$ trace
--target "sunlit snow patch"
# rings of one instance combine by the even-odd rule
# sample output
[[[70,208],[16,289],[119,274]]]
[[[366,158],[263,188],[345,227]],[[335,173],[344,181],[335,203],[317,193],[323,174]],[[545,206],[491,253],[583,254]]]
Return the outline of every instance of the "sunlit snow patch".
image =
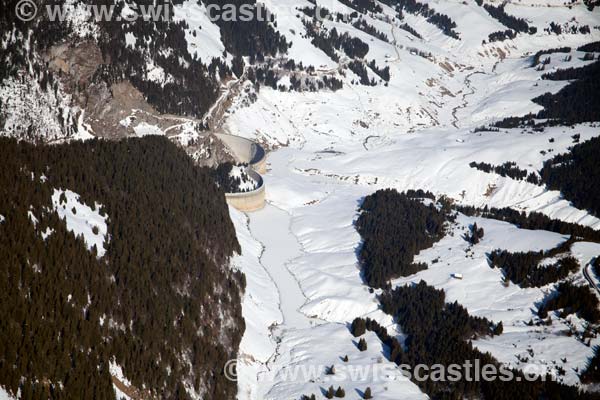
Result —
[[[32,223],[34,227],[36,227],[39,221],[38,220],[32,211],[28,211],[28,217],[31,222]]]
[[[0,400],[12,400],[19,397],[20,396],[15,397],[11,396],[3,387],[0,387]]]
[[[71,31],[81,38],[90,37],[97,38],[99,34],[99,30],[98,25],[93,23],[91,10],[82,3],[74,0],[66,0],[63,9],[65,13],[65,17],[70,24]]]
[[[136,135],[136,136],[141,137],[149,135],[164,135],[164,132],[158,127],[154,125],[151,125],[145,122],[142,122],[133,128]]]
[[[225,48],[222,42],[220,30],[218,26],[212,21],[206,8],[202,3],[194,1],[185,1],[174,6],[174,19],[177,21],[185,21],[187,28],[185,28],[185,40],[187,43],[188,52],[195,58],[201,58],[206,61],[210,61],[214,57],[222,57]]]
[[[47,227],[45,231],[41,233],[43,239],[45,240],[55,231],[52,228],[48,227]]]
[[[89,250],[96,246],[98,256],[102,257],[106,251],[104,244],[107,234],[107,216],[101,216],[99,212],[101,205],[96,203],[93,209],[80,202],[78,194],[69,190],[59,190],[55,189],[52,196],[53,209],[58,213],[60,218],[66,221],[67,228],[77,236],[82,236]]]

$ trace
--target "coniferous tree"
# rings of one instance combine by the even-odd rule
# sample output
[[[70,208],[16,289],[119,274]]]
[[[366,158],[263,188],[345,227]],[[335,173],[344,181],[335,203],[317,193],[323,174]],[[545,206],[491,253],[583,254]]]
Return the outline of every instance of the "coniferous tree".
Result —
[[[334,397],[335,390],[334,390],[333,386],[330,386],[325,394],[326,398],[331,399]]]
[[[548,311],[558,310],[562,309],[561,316],[563,318],[571,314],[576,314],[580,317],[592,323],[597,323],[600,319],[599,301],[595,295],[587,286],[575,286],[570,282],[561,282],[556,288],[556,292],[547,296],[538,312],[539,318],[546,318],[548,315]]]
[[[359,341],[358,345],[358,349],[362,352],[367,350],[367,344],[365,339],[363,338],[362,337]]]
[[[188,381],[213,393],[215,398],[232,398],[237,386],[219,374],[207,380],[200,371],[222,369],[228,359],[234,358],[244,327],[241,311],[241,293],[245,283],[241,274],[226,267],[232,254],[240,251],[223,193],[216,185],[210,170],[197,167],[184,151],[165,138],[148,137],[118,141],[93,140],[42,146],[0,137],[0,159],[4,160],[0,174],[0,209],[4,218],[0,225],[0,293],[4,296],[0,309],[0,385],[11,393],[31,393],[36,398],[47,398],[46,391],[39,383],[42,379],[63,385],[51,385],[52,398],[78,398],[115,399],[109,367],[110,362],[118,363],[134,387],[148,389],[149,397],[184,398],[188,395],[180,382]],[[84,205],[103,204],[96,212],[107,217],[108,240],[103,243],[106,251],[102,256],[95,248],[90,251],[83,237],[74,235],[54,209],[53,194],[60,189],[71,189],[80,195],[78,202]],[[34,226],[27,213],[32,213],[38,221]],[[218,340],[222,333],[229,339],[226,344]],[[61,209],[66,205],[66,197],[60,195]],[[35,176],[47,175],[47,180],[30,179]],[[182,353],[190,354],[190,359],[182,361]]]
[[[426,264],[412,262],[418,252],[431,246],[444,236],[444,225],[447,219],[446,208],[438,209],[432,201],[427,205],[421,200],[425,198],[430,199],[435,196],[422,192],[411,192],[401,193],[391,189],[378,191],[366,197],[360,209],[361,213],[356,223],[357,230],[361,235],[363,242],[359,255],[360,264],[366,283],[372,287],[385,287],[388,280],[401,276],[406,276],[427,268]]]
[[[544,163],[544,166],[540,173],[543,182],[551,189],[556,190],[560,190],[564,197],[572,202],[577,207],[589,210],[592,214],[600,216],[600,194],[599,185],[595,183],[600,181],[600,166],[597,160],[597,155],[600,148],[600,137],[595,137],[588,141],[577,144],[567,153],[558,155]],[[578,142],[578,137],[573,139]]]
[[[495,336],[500,335],[503,333],[503,324],[501,320],[496,326],[493,331],[493,335]]]
[[[351,327],[351,332],[355,338],[363,335],[364,334],[366,330],[366,326],[364,320],[360,319],[356,319],[352,322]]]
[[[492,267],[502,268],[506,278],[523,287],[540,287],[564,278],[579,268],[579,262],[572,256],[563,256],[551,266],[538,266],[546,258],[554,257],[562,253],[567,253],[575,240],[572,236],[569,240],[550,250],[546,251],[519,253],[511,253],[505,250],[495,250],[490,253],[489,258]]]

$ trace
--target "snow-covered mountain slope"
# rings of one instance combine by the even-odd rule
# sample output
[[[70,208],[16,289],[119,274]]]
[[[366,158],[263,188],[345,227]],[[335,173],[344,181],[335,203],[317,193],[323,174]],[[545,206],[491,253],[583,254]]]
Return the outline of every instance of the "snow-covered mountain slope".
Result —
[[[273,358],[266,363],[266,368],[278,371],[300,365],[311,366],[318,359],[317,365],[337,363],[337,353],[352,352],[351,334],[344,328],[347,347],[329,351],[329,346],[315,342],[312,351],[296,353],[287,342],[299,334],[304,340],[325,341],[328,337],[318,338],[328,330],[362,315],[381,321],[391,329],[401,329],[379,311],[375,295],[369,293],[360,276],[355,250],[361,243],[353,225],[360,199],[381,187],[409,188],[423,185],[428,181],[417,176],[415,183],[388,180],[381,183],[363,178],[358,174],[301,174],[295,165],[314,160],[322,155],[286,147],[270,155],[271,171],[266,177],[269,200],[290,214],[289,228],[302,247],[302,255],[289,254],[289,259],[279,266],[288,269],[297,280],[303,294],[301,312],[316,320],[321,329],[297,332],[282,325],[283,332],[275,331],[273,341],[296,357],[280,357],[276,351]],[[568,373],[564,381],[571,384],[578,383],[576,369],[584,368],[594,348],[582,343],[576,336],[568,337],[563,334],[569,323],[560,321],[550,329],[531,328],[525,324],[536,315],[536,305],[552,288],[522,289],[515,285],[504,288],[501,271],[489,269],[487,254],[491,249],[500,248],[516,251],[533,251],[552,248],[565,239],[564,235],[549,232],[518,229],[512,225],[491,220],[477,219],[478,226],[485,226],[487,239],[471,253],[465,253],[467,244],[461,237],[462,231],[476,220],[461,217],[453,235],[419,256],[418,261],[427,261],[431,268],[421,273],[399,280],[393,284],[423,281],[445,290],[449,301],[458,301],[473,314],[504,323],[505,333],[492,339],[476,342],[477,346],[515,367],[520,367],[517,358],[532,347],[535,357],[529,361],[546,366],[553,373],[552,363],[566,357]],[[284,398],[317,391],[323,383],[276,381],[268,383],[258,381],[257,388],[264,397],[255,394],[253,398]],[[585,266],[600,249],[597,244],[591,244],[578,256],[581,265]],[[364,384],[361,379],[345,382],[346,391]],[[282,248],[268,238],[261,243],[266,247]],[[280,297],[294,294],[285,287],[279,287]],[[451,275],[459,271],[466,277],[460,281],[452,279]],[[416,389],[411,382],[404,382],[403,391]],[[498,204],[515,205],[510,201],[498,196]],[[272,224],[280,224],[279,220],[273,220],[262,229],[273,230]],[[374,156],[371,165],[387,162]],[[571,321],[582,331],[585,323]],[[345,165],[341,159],[336,165],[342,172]],[[445,182],[447,174],[432,176]],[[261,298],[259,293],[246,294],[257,300]],[[406,146],[404,152],[414,151],[414,147]],[[440,263],[430,264],[433,259],[442,259]],[[372,385],[378,388],[387,385],[381,383]],[[482,180],[480,188],[485,189],[486,182]],[[512,182],[498,182],[499,187]],[[574,247],[574,253],[579,254],[579,247]],[[580,271],[573,275],[582,279]],[[250,344],[244,351],[253,351]],[[338,158],[330,153],[325,157]],[[405,169],[407,177],[413,173]],[[251,214],[250,218],[264,218]],[[322,370],[319,378],[326,378]],[[477,197],[486,198],[482,192]],[[247,392],[239,394],[245,398]]]
[[[112,42],[125,41],[123,54],[141,55],[141,76],[126,68],[118,85],[109,78],[91,83],[84,97],[94,102],[70,101],[69,79],[59,80],[60,101],[81,109],[74,132],[114,137],[162,133],[196,154],[206,129],[252,138],[272,149],[265,181],[269,204],[265,210],[247,216],[230,209],[243,252],[233,264],[246,275],[247,287],[242,308],[247,328],[238,352],[239,399],[284,399],[319,393],[333,383],[356,397],[369,385],[376,398],[426,398],[417,385],[397,375],[329,381],[324,366],[339,364],[346,353],[353,364],[394,366],[384,357],[386,350],[372,333],[367,335],[368,351],[360,354],[346,325],[357,317],[369,316],[403,339],[402,328],[380,310],[376,295],[362,282],[356,253],[362,241],[353,224],[362,198],[381,188],[425,189],[461,205],[508,207],[600,229],[600,218],[572,205],[560,193],[536,184],[480,171],[469,166],[474,161],[500,165],[510,160],[523,170],[536,173],[553,156],[568,150],[576,133],[582,141],[598,136],[598,122],[531,128],[480,129],[505,118],[539,112],[542,107],[530,100],[547,92],[558,93],[568,82],[541,79],[543,74],[558,69],[590,65],[599,54],[576,50],[581,45],[600,40],[600,13],[579,1],[567,5],[555,0],[507,1],[504,13],[523,19],[528,30],[516,32],[509,21],[496,19],[483,5],[501,6],[499,1],[421,0],[440,17],[434,19],[392,0],[368,2],[328,0],[315,2],[327,11],[320,22],[311,17],[316,3],[306,0],[266,0],[261,2],[275,15],[267,36],[283,38],[288,45],[268,50],[264,44],[277,42],[234,25],[234,29],[208,20],[206,6],[214,2],[184,2],[174,7],[178,35],[176,68],[149,50],[149,40],[127,25],[115,34]],[[584,321],[556,317],[552,328],[526,325],[536,317],[537,304],[552,288],[524,288],[503,285],[501,270],[489,268],[486,253],[496,248],[525,251],[549,249],[566,240],[565,235],[544,231],[528,231],[507,223],[460,214],[451,235],[416,257],[431,264],[427,270],[393,281],[394,286],[422,280],[445,291],[448,301],[458,301],[473,315],[504,323],[504,334],[475,341],[475,347],[518,369],[523,353],[553,374],[561,364],[567,371],[562,381],[580,385],[578,374],[584,367],[599,339],[586,342],[562,333],[570,326],[579,334],[584,328]],[[46,109],[56,98],[33,93],[43,104],[19,103],[16,79],[8,76],[0,85],[2,133],[9,134],[43,118],[59,118]],[[600,250],[597,244],[583,242],[570,249],[583,269]],[[471,250],[460,235],[473,222],[485,227],[486,238]],[[186,92],[194,60],[205,65],[202,87]],[[308,379],[290,379],[286,374],[296,366],[323,366]],[[548,54],[541,65],[532,66],[535,52],[569,46],[566,52]],[[69,137],[59,123],[48,138]],[[510,31],[512,39],[494,40],[494,33]],[[25,67],[17,75],[38,82]],[[569,277],[585,285],[580,269]],[[251,42],[252,46],[230,33],[236,29]],[[359,2],[378,6],[357,12]],[[82,40],[71,36],[51,45]],[[464,273],[464,280],[451,279],[452,273]],[[6,44],[16,35],[3,32]],[[178,92],[185,101],[181,108],[177,107]],[[145,28],[168,32],[163,25]],[[49,50],[37,48],[41,60]],[[172,44],[160,42],[166,53]],[[98,64],[115,64],[104,57]],[[213,70],[207,67],[216,58]]]
[[[478,73],[486,74],[498,60],[560,45],[578,44],[598,37],[597,11],[590,12],[584,5],[542,7],[543,1],[536,5],[508,4],[505,11],[521,17],[538,30],[534,34],[520,33],[512,40],[488,42],[488,35],[508,28],[475,2],[422,2],[454,25],[459,38],[449,37],[444,24],[434,22],[409,7],[400,8],[395,0],[383,1],[375,11],[358,12],[348,4],[332,0],[318,3],[320,13],[328,17],[313,22],[304,12],[315,6],[309,1],[266,1],[263,6],[274,15],[276,24],[265,22],[253,28],[235,22],[230,25],[208,18],[208,6],[213,4],[207,0],[199,4],[188,1],[171,6],[172,23],[139,20],[109,25],[95,21],[85,1],[69,3],[67,15],[63,32],[49,34],[43,16],[26,27],[7,15],[3,30],[3,59],[14,67],[1,79],[3,129],[4,134],[26,136],[29,125],[37,132],[28,134],[50,140],[91,135],[108,137],[135,135],[137,126],[154,126],[154,133],[163,133],[181,142],[181,135],[194,138],[215,110],[210,106],[231,95],[228,81],[241,72],[240,63],[246,65],[246,78],[274,87],[308,90],[313,85],[320,86],[326,76],[330,81],[325,86],[344,84],[346,90],[352,87],[395,109],[394,116],[384,114],[385,108],[372,110],[387,119],[380,126],[410,129],[427,126],[457,124],[458,113],[448,113],[470,94],[469,83]],[[326,50],[331,44],[315,41],[315,35],[323,38],[335,31],[339,35],[347,34],[354,44],[334,43],[334,48]],[[128,2],[117,2],[115,10],[125,14],[133,12]],[[565,28],[560,35],[545,30],[552,23]],[[364,78],[376,87],[352,85]],[[274,72],[267,80],[258,73],[260,69]],[[571,27],[588,27],[584,32],[571,33]],[[141,37],[154,31],[153,42]],[[356,43],[369,47],[364,54]],[[151,42],[161,51],[149,51]],[[41,74],[40,70],[47,62],[50,68]],[[277,48],[264,43],[285,43]],[[28,55],[24,63],[18,56],[24,53]],[[168,40],[169,35],[179,37],[177,41]],[[309,31],[306,24],[315,25]]]
[[[232,398],[237,392],[237,385],[224,377],[213,377],[210,371],[222,369],[227,360],[236,357],[244,326],[241,306],[245,283],[242,274],[229,269],[231,259],[240,248],[223,193],[216,184],[211,170],[197,166],[184,151],[164,138],[147,137],[116,141],[100,140],[37,146],[7,138],[0,138],[0,239],[1,347],[0,386],[7,392],[25,398],[49,399],[53,397],[115,399],[115,393],[125,393],[131,398],[169,398],[202,399],[207,397]]]
[[[474,2],[426,2],[455,21],[462,40],[450,39],[421,17],[406,13],[403,19],[425,38],[419,39],[398,27],[400,21],[386,21],[383,15],[364,15],[367,21],[390,38],[390,43],[374,38],[348,24],[326,20],[322,25],[360,38],[370,45],[365,59],[390,68],[390,83],[371,86],[355,84],[357,77],[348,71],[341,89],[334,92],[288,92],[262,87],[251,104],[242,96],[231,106],[223,129],[282,149],[269,154],[270,170],[265,177],[268,201],[290,215],[285,223],[301,245],[301,256],[291,252],[284,265],[297,281],[302,293],[300,312],[314,320],[315,328],[291,329],[284,323],[270,334],[277,348],[270,360],[260,366],[275,374],[275,381],[263,382],[258,374],[254,391],[245,387],[239,398],[294,398],[326,388],[324,368],[314,381],[288,382],[284,373],[298,366],[339,363],[339,353],[352,352],[350,332],[332,333],[340,323],[348,323],[358,316],[370,316],[401,333],[401,328],[380,312],[375,295],[369,293],[360,276],[355,251],[361,241],[353,226],[360,199],[379,188],[422,189],[450,197],[455,203],[542,212],[551,217],[600,229],[600,219],[573,206],[558,193],[537,185],[478,171],[468,166],[474,160],[498,165],[512,160],[521,168],[535,173],[545,161],[573,145],[572,135],[580,133],[582,141],[598,135],[597,123],[549,127],[540,132],[521,128],[476,132],[476,128],[505,118],[539,111],[541,107],[530,100],[546,92],[558,92],[567,82],[540,80],[543,72],[589,64],[576,47],[599,38],[600,15],[578,4],[570,8],[546,3],[506,5],[506,11],[539,28],[535,34],[520,34],[513,40],[481,44],[491,32],[507,29]],[[448,301],[458,301],[472,314],[505,324],[504,334],[474,342],[477,347],[513,367],[524,368],[521,358],[557,376],[559,366],[565,369],[564,383],[579,384],[578,372],[585,368],[598,339],[586,344],[576,336],[563,335],[571,327],[581,334],[587,323],[576,318],[560,319],[550,328],[530,327],[526,322],[536,318],[537,305],[553,288],[525,289],[503,285],[501,271],[489,268],[486,254],[494,248],[528,251],[552,248],[567,238],[553,232],[524,230],[503,222],[460,216],[455,233],[418,257],[430,265],[428,270],[393,282],[398,285],[421,280],[446,291]],[[311,5],[280,1],[267,3],[278,14],[278,28],[293,44],[287,55],[297,62],[310,63],[323,73],[337,69],[343,62],[335,63],[305,37],[294,9]],[[491,233],[485,241],[466,254],[467,243],[459,236],[474,221]],[[559,24],[575,23],[590,26],[590,34],[551,34],[543,30],[553,21]],[[530,66],[536,51],[565,46],[571,47],[569,54],[552,54],[543,71]],[[600,250],[599,245],[584,243],[571,249],[583,268]],[[396,383],[405,397],[419,389],[411,382]],[[358,379],[342,382],[347,393],[365,385]],[[332,11],[350,12],[346,6],[333,1],[322,4]],[[269,237],[260,239],[265,248],[281,246]],[[379,391],[390,386],[380,382],[369,382]],[[570,277],[585,285],[580,270]],[[278,286],[280,297],[295,292]],[[451,274],[461,272],[464,280],[452,279]],[[395,15],[384,4],[384,14]],[[250,343],[242,353],[253,352]],[[332,336],[337,347],[327,344]],[[419,56],[419,51],[432,54],[427,57]],[[429,263],[439,257],[443,262]],[[252,293],[255,302],[260,293]]]

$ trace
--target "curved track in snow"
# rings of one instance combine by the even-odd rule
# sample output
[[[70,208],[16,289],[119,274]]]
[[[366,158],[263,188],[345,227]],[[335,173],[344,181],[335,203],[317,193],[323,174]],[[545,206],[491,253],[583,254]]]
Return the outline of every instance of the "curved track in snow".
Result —
[[[599,288],[591,277],[589,273],[588,268],[590,265],[591,264],[587,264],[582,270],[583,274],[585,278],[588,282],[591,287],[600,295],[600,288]]]

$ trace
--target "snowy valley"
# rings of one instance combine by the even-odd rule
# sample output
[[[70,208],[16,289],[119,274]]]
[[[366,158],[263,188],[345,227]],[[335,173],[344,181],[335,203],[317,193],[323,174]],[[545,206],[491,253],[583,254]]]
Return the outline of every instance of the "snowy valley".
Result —
[[[4,19],[1,27],[2,61],[13,70],[0,75],[0,127],[3,136],[59,146],[95,137],[127,143],[150,143],[142,172],[118,158],[119,165],[142,182],[152,182],[150,172],[157,174],[156,196],[136,191],[139,187],[98,188],[50,156],[47,161],[62,172],[40,190],[49,198],[26,197],[46,219],[43,229],[56,222],[95,256],[90,265],[120,263],[109,275],[117,281],[124,266],[119,226],[135,216],[113,216],[121,190],[158,208],[150,213],[157,228],[177,223],[207,250],[189,247],[209,268],[214,287],[204,281],[196,292],[191,282],[204,276],[200,268],[178,274],[176,287],[153,286],[154,291],[180,298],[164,308],[164,320],[189,333],[212,320],[202,344],[220,349],[207,355],[186,339],[172,351],[161,350],[156,338],[178,329],[160,329],[152,322],[153,336],[145,336],[139,325],[124,326],[135,317],[122,306],[109,327],[101,323],[97,334],[109,338],[113,330],[151,341],[157,366],[149,368],[150,356],[139,361],[116,345],[104,350],[128,366],[102,366],[103,379],[110,379],[115,392],[126,398],[237,398],[241,400],[326,398],[330,387],[342,389],[346,397],[382,399],[473,398],[514,398],[509,390],[501,397],[488,388],[440,390],[404,376],[397,361],[411,356],[419,335],[383,302],[395,289],[410,291],[421,282],[443,292],[445,304],[457,304],[492,330],[458,339],[510,369],[549,377],[566,387],[539,386],[527,393],[511,388],[522,398],[543,398],[550,393],[565,400],[578,391],[581,398],[597,397],[598,323],[581,309],[555,301],[574,286],[599,303],[600,241],[598,142],[600,123],[598,89],[600,57],[600,9],[591,1],[524,0],[503,2],[488,0],[266,0],[258,2],[273,14],[273,21],[246,25],[211,21],[208,9],[215,1],[173,1],[174,24],[108,26],[71,16],[70,34],[44,46],[33,46],[45,26],[30,27]],[[369,237],[359,229],[366,199],[384,189],[425,193],[405,200],[444,213],[444,223],[427,244],[403,247],[402,239],[377,231],[391,254],[400,247],[410,254],[410,272],[385,274],[377,285],[368,280],[368,268],[394,268],[363,251]],[[268,152],[259,183],[246,175],[258,167],[240,158],[220,134],[250,139]],[[264,189],[265,207],[252,213],[225,206],[225,193],[250,193]],[[404,349],[400,359],[373,329],[354,336],[352,321],[369,318],[383,328]],[[98,42],[98,69],[78,68],[79,43]],[[165,138],[197,165],[179,181],[177,170],[189,163],[161,140]],[[174,264],[184,269],[189,245],[169,243],[179,256]],[[518,254],[531,254],[530,273],[522,280],[517,259]],[[0,381],[0,398],[21,398],[6,381]],[[158,261],[135,287],[139,290],[161,270]],[[210,195],[185,191],[189,183],[210,185]],[[151,163],[175,153],[178,163],[163,165],[167,173]],[[235,381],[226,382],[228,356],[236,360]],[[54,77],[43,85],[38,70],[45,62]],[[153,227],[146,232],[158,250],[162,244]],[[509,263],[494,262],[495,251],[506,251]],[[34,232],[52,240],[53,231],[40,231],[30,214]],[[0,201],[0,217],[8,215],[13,203]],[[197,371],[207,361],[218,379]],[[195,307],[187,302],[189,291],[203,303]],[[407,225],[387,219],[397,234]],[[171,260],[166,252],[156,250],[166,268]],[[185,196],[166,188],[172,179]],[[60,57],[51,57],[64,42],[67,49]],[[165,34],[152,41],[148,33],[154,29]],[[171,200],[177,208],[173,222],[168,211]],[[153,373],[129,375],[138,366]],[[44,380],[33,372],[22,381]],[[218,262],[206,256],[217,246]],[[105,301],[87,301],[103,311]],[[55,67],[66,56],[69,69]],[[106,50],[121,39],[123,49]],[[153,257],[140,250],[140,263]],[[119,70],[116,55],[128,60]],[[142,247],[143,234],[130,243]],[[10,378],[11,386],[19,385],[21,376]],[[197,311],[191,325],[181,322]],[[223,231],[215,227],[230,216]],[[128,292],[115,291],[125,303]],[[103,185],[115,179],[101,175]]]
[[[588,36],[540,34],[482,46],[480,41],[497,27],[473,4],[462,5],[457,2],[431,2],[433,6],[456,20],[462,41],[450,40],[425,22],[408,15],[406,19],[428,34],[422,42],[375,17],[365,19],[396,39],[396,45],[380,41],[344,24],[331,22],[329,26],[363,39],[370,47],[368,56],[390,67],[390,84],[371,87],[352,85],[353,77],[336,93],[289,93],[261,88],[257,101],[248,107],[234,108],[224,126],[228,130],[281,148],[269,154],[269,171],[265,176],[269,206],[249,219],[265,220],[275,206],[288,214],[285,222],[273,217],[260,230],[275,231],[274,225],[286,224],[303,251],[297,255],[295,243],[289,250],[290,257],[280,263],[293,276],[301,291],[278,285],[279,297],[299,296],[295,299],[280,300],[282,316],[273,312],[270,322],[282,327],[271,332],[271,341],[278,344],[268,357],[253,358],[252,345],[242,346],[240,398],[294,398],[320,392],[329,386],[325,372],[312,382],[286,382],[286,370],[298,366],[341,364],[340,356],[358,353],[346,326],[357,316],[375,319],[402,336],[402,329],[378,309],[376,294],[368,292],[357,265],[356,252],[362,242],[354,226],[361,199],[381,188],[422,189],[451,198],[455,203],[480,207],[510,207],[600,229],[599,218],[573,206],[561,194],[538,185],[471,169],[469,163],[483,161],[497,166],[511,160],[524,170],[538,172],[546,159],[569,150],[575,133],[584,141],[598,135],[597,123],[549,127],[540,132],[525,128],[476,131],[507,116],[519,116],[542,109],[530,100],[543,93],[559,91],[566,83],[540,80],[543,71],[531,67],[531,55],[541,49],[572,46],[569,63],[563,54],[550,54],[544,71],[583,65],[584,54],[574,48],[599,35],[597,29]],[[534,364],[566,383],[577,386],[598,341],[564,335],[573,324],[581,334],[588,323],[577,318],[557,319],[551,327],[527,325],[537,317],[536,306],[554,289],[552,284],[539,288],[505,287],[502,271],[489,266],[487,256],[492,250],[527,251],[549,250],[568,239],[568,235],[520,229],[508,223],[461,215],[445,239],[416,257],[429,265],[429,269],[391,282],[396,286],[423,281],[446,292],[447,302],[459,301],[471,314],[504,323],[504,334],[474,341],[476,347],[512,367]],[[598,13],[588,13],[584,8],[539,10],[522,4],[509,4],[506,9],[540,28],[562,17],[598,26]],[[333,380],[350,392],[370,386],[376,398],[422,398],[417,386],[401,377],[384,381]],[[570,248],[582,267],[568,277],[581,285],[588,285],[581,272],[600,252],[599,244],[583,242]],[[303,38],[295,35],[290,57],[307,64],[325,63],[314,49],[293,53]],[[485,228],[486,238],[472,248],[461,236],[474,223]],[[285,323],[298,310],[313,322],[314,328],[293,328]],[[375,352],[355,362],[377,365],[386,350],[375,340]],[[270,238],[258,233],[253,236],[265,249],[281,247],[276,234]],[[427,59],[406,50],[413,46],[435,54]],[[247,296],[259,303],[261,291],[249,284]],[[266,370],[275,378],[264,383],[254,371]],[[290,5],[272,4],[281,19]],[[263,302],[274,310],[272,293]],[[302,305],[293,311],[285,308],[289,302]],[[342,4],[336,4],[342,12],[350,12]],[[452,278],[457,272],[465,277],[461,280]],[[238,232],[244,228],[236,222]]]

